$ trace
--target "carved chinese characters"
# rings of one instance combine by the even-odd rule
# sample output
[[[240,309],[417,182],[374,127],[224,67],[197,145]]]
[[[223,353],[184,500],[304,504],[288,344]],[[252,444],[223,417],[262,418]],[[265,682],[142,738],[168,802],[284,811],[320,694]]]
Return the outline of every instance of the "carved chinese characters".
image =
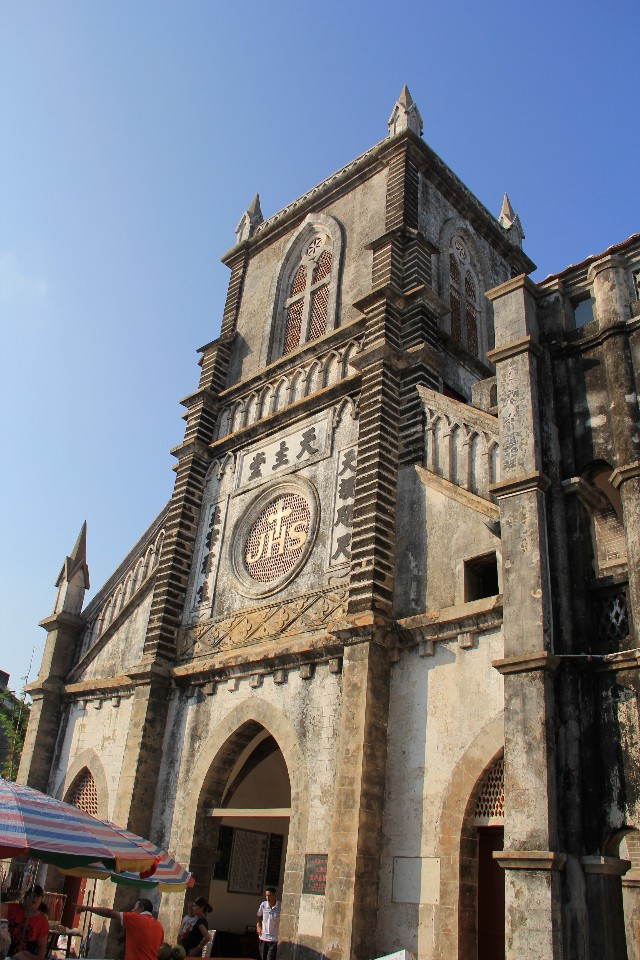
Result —
[[[221,542],[227,505],[226,500],[213,504],[209,507],[205,537],[198,569],[195,588],[195,606],[200,607],[210,605],[213,594],[216,574],[220,553]]]
[[[285,473],[295,467],[314,462],[326,456],[329,452],[330,434],[327,415],[321,417],[284,435],[280,434],[277,438],[250,448],[240,454],[236,483],[236,489],[259,484],[271,479],[281,473]]]
[[[353,446],[339,453],[336,484],[335,506],[331,545],[330,563],[332,566],[347,563],[351,560],[351,545],[355,491],[357,452],[357,447]]]

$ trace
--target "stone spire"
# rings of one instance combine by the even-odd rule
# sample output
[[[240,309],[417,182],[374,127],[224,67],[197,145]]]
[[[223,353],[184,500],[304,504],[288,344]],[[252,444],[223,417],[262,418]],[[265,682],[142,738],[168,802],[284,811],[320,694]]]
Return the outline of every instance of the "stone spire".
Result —
[[[500,224],[505,230],[511,242],[515,245],[521,248],[524,235],[520,219],[513,209],[507,193],[505,192],[500,215],[498,219]]]
[[[417,106],[413,100],[406,84],[402,88],[400,96],[396,102],[388,122],[389,136],[391,137],[407,129],[412,130],[416,135],[421,136],[423,129],[423,121]]]
[[[54,610],[54,614],[65,612],[76,616],[80,614],[83,605],[85,591],[90,587],[88,567],[86,561],[86,520],[82,527],[70,556],[66,556],[56,583],[58,591]]]
[[[255,232],[258,225],[262,223],[264,219],[261,211],[259,194],[256,194],[248,209],[244,212],[235,230],[237,241],[238,244],[250,238]]]

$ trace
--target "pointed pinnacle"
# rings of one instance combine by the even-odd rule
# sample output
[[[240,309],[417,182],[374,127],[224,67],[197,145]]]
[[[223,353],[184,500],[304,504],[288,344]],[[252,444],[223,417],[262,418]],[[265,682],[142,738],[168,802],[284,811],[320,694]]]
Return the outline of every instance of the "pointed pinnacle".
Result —
[[[516,215],[511,204],[507,193],[505,191],[501,212],[499,218],[500,222],[507,221],[509,226],[515,219]]]
[[[397,101],[401,103],[406,107],[411,106],[414,102],[409,90],[407,84],[404,84],[400,95]]]
[[[257,216],[262,217],[259,194],[257,192],[254,198],[247,211],[252,218]]]
[[[85,519],[82,526],[74,547],[69,558],[72,562],[74,567],[79,563],[86,562],[86,537],[87,523]]]

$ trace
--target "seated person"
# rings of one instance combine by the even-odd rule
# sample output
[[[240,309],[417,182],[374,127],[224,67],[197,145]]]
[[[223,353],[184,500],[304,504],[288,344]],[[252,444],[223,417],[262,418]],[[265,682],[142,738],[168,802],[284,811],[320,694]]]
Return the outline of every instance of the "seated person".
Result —
[[[43,888],[36,884],[24,897],[22,903],[0,903],[0,919],[7,919],[11,939],[10,956],[23,960],[44,960],[49,932],[49,924],[45,913],[40,910],[40,906],[43,902]]]

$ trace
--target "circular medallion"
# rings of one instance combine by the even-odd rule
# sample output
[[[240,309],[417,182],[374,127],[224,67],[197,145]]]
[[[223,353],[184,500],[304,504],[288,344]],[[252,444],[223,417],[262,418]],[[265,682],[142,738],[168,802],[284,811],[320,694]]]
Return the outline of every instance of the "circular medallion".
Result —
[[[466,247],[463,241],[460,237],[456,236],[454,239],[453,244],[456,255],[461,263],[466,263],[468,259],[468,255]]]
[[[317,260],[327,245],[327,241],[325,237],[317,235],[310,241],[305,249],[303,256],[303,260],[313,262]]]
[[[314,487],[302,478],[292,478],[281,482],[260,494],[245,511],[234,530],[232,552],[232,566],[243,593],[254,597],[268,595],[281,589],[295,577],[306,560],[315,539],[319,511],[317,494]]]

